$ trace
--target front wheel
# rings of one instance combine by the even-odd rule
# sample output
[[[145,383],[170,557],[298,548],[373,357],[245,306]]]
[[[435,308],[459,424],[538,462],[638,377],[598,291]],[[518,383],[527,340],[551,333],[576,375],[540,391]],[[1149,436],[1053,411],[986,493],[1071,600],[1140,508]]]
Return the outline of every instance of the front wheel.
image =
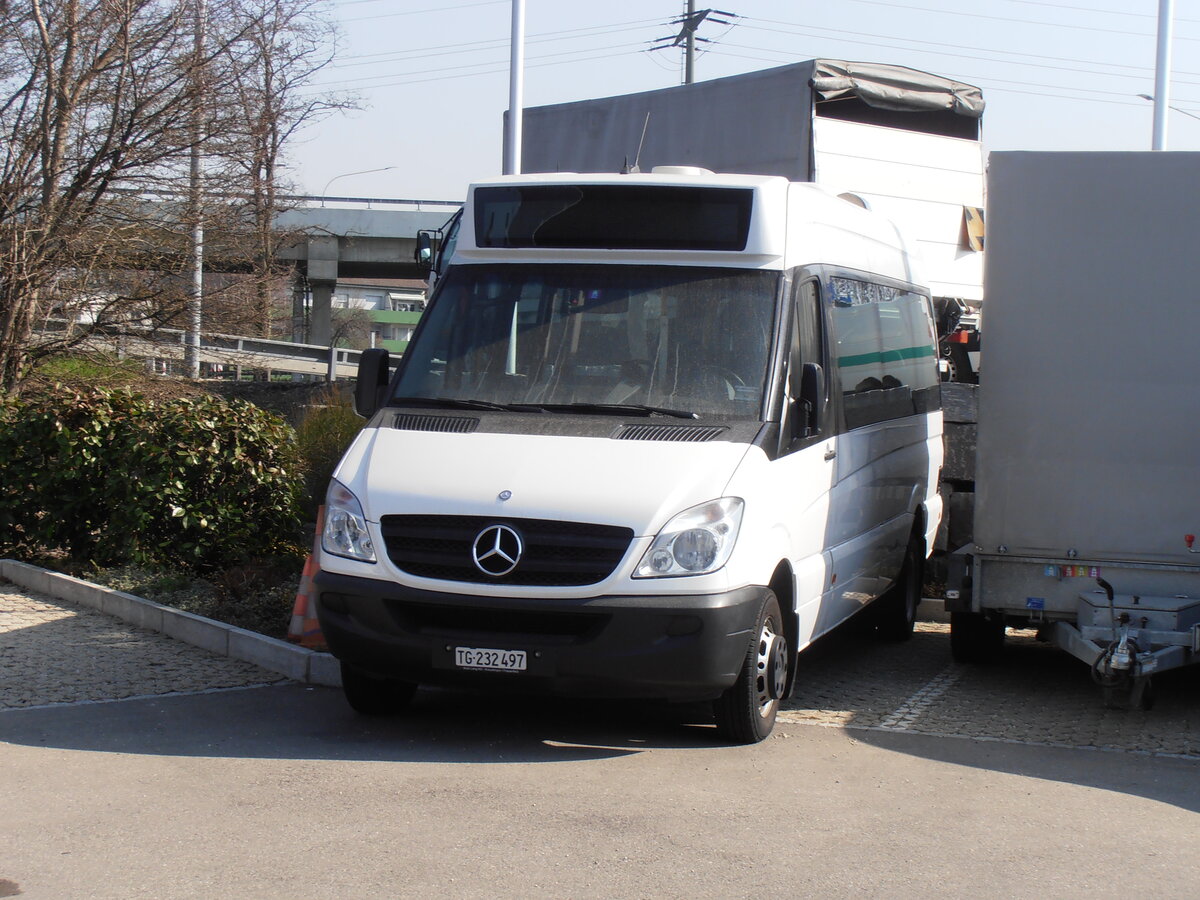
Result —
[[[372,677],[342,661],[341,672],[343,693],[348,703],[354,711],[362,715],[373,716],[394,715],[404,710],[410,705],[417,688],[415,683]]]
[[[772,732],[787,682],[789,663],[789,653],[779,603],[773,591],[767,590],[755,630],[756,638],[749,647],[735,683],[714,702],[714,714],[719,733],[731,742],[748,744],[760,742]]]

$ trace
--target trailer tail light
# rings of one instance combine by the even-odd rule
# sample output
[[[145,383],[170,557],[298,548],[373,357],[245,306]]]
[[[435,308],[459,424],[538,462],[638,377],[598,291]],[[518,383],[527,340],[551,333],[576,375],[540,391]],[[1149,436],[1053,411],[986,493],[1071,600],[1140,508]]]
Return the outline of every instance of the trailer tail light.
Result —
[[[1185,542],[1188,552],[1199,552],[1195,550],[1194,551],[1193,547],[1195,540],[1195,534],[1186,534],[1184,537]]]

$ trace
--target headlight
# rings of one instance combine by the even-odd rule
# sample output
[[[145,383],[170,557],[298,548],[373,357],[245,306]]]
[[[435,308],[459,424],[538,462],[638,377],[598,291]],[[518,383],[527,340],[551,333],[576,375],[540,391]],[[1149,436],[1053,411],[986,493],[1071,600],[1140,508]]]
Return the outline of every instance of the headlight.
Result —
[[[718,570],[726,563],[734,547],[741,521],[744,504],[741,498],[723,498],[691,508],[677,515],[661,530],[643,557],[633,576],[643,578],[705,574]]]
[[[326,498],[326,506],[322,534],[322,547],[326,553],[371,563],[376,562],[374,547],[368,532],[362,507],[355,495],[336,480],[332,480]]]

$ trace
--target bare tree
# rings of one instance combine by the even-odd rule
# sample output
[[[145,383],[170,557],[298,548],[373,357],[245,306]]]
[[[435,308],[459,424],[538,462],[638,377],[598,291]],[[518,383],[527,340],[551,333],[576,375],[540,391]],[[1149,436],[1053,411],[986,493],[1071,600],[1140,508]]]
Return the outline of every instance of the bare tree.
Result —
[[[228,176],[243,194],[251,237],[254,284],[254,313],[259,334],[270,337],[276,314],[280,268],[275,256],[280,246],[294,242],[299,235],[280,232],[275,221],[293,188],[284,175],[284,150],[300,131],[334,112],[357,105],[353,96],[313,90],[313,80],[333,59],[336,35],[332,25],[321,16],[321,0],[231,0],[235,13],[233,19],[248,25],[227,48],[228,64],[235,73],[236,100],[228,134],[229,149],[217,148],[228,167]]]
[[[0,386],[10,387],[19,381],[31,353],[30,341],[37,318],[48,314],[48,298],[65,281],[85,280],[95,272],[89,258],[128,231],[129,215],[105,208],[115,186],[139,173],[167,167],[178,141],[170,138],[186,124],[187,104],[179,102],[187,81],[180,78],[177,10],[152,3],[135,10],[125,7],[109,18],[100,8],[75,0],[57,3],[34,0],[27,6],[4,9],[0,39],[0,73],[5,89],[0,105],[3,146],[0,161]],[[106,227],[87,228],[104,217]]]
[[[299,90],[328,59],[328,35],[322,30],[313,0],[209,0],[207,46],[198,54],[194,40],[195,0],[33,0],[0,6],[0,391],[15,390],[35,359],[81,344],[98,329],[125,324],[176,325],[186,302],[191,213],[186,208],[189,156],[199,144],[213,171],[206,177],[204,220],[209,234],[224,234],[207,251],[234,267],[251,268],[264,290],[254,292],[255,321],[265,321],[275,244],[271,229],[278,204],[279,165],[286,142],[306,122],[332,108],[319,98],[302,100]],[[53,317],[70,325],[56,332],[43,328]],[[238,234],[254,236],[250,249]]]
[[[370,344],[373,321],[370,312],[362,308],[351,307],[331,309],[331,344],[335,346],[348,347],[354,349],[366,349]]]

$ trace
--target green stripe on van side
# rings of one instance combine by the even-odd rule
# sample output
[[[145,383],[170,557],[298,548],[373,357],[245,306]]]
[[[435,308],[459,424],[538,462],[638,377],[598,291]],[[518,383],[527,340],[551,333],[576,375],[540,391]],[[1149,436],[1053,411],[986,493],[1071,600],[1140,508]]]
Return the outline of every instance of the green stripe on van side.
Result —
[[[837,363],[839,367],[847,367],[865,365],[880,362],[884,363],[932,357],[936,354],[932,345],[923,345],[915,347],[838,357]]]

